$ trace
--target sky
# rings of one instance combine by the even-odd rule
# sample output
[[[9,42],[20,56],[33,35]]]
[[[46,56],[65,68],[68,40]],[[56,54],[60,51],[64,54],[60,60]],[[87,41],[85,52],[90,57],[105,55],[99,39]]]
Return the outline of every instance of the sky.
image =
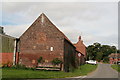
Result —
[[[18,38],[19,37],[23,34],[26,29],[35,21],[35,19],[39,17],[41,13],[45,13],[45,14],[56,26],[59,29],[74,43],[75,43],[78,41],[78,37],[81,36],[83,41],[86,46],[90,45],[96,42],[98,42],[104,45],[110,45],[118,47],[118,3],[116,2],[3,2],[2,5],[2,9],[1,7],[2,12],[0,14],[0,22],[1,22],[0,26],[4,27],[5,33]]]

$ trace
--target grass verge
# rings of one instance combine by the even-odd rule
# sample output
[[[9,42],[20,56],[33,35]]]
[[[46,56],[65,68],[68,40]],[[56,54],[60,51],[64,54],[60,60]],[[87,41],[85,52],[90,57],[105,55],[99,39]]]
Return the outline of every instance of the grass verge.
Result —
[[[120,65],[113,64],[115,65],[111,65],[111,67],[119,72],[120,72],[120,68],[119,67]]]
[[[42,78],[40,79],[49,78],[63,78],[70,77],[81,76],[86,75],[91,72],[95,70],[97,67],[97,65],[93,65],[87,64],[81,66],[73,72],[66,72],[68,73],[61,71],[48,71],[34,70],[23,70],[19,69],[5,68],[2,69],[2,78]]]

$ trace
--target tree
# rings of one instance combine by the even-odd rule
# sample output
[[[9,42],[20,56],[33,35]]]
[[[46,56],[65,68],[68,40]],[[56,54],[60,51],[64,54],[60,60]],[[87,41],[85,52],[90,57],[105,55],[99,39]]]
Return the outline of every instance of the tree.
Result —
[[[109,61],[108,56],[112,53],[116,53],[116,51],[119,53],[120,53],[120,50],[117,50],[118,49],[114,46],[106,45],[101,45],[100,43],[96,42],[97,43],[93,43],[93,45],[89,45],[87,48],[87,58],[88,60],[91,59],[99,61],[102,60],[106,62],[108,62]]]
[[[120,53],[120,50],[117,50],[117,53]]]
[[[102,60],[103,54],[102,52],[97,52],[96,60],[99,62]]]
[[[93,45],[88,46],[87,49],[88,59],[91,59],[95,60],[97,55],[97,52],[100,52],[101,46],[101,44],[96,42],[97,43],[93,43]]]
[[[109,61],[109,57],[105,57],[103,58],[103,62],[104,62],[108,63]]]

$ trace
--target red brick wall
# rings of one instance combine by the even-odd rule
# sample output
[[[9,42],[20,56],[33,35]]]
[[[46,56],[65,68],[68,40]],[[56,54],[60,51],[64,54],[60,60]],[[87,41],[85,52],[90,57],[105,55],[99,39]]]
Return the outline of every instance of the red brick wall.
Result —
[[[109,58],[109,63],[112,64],[117,63],[115,62],[120,61],[119,57],[118,59],[114,58]]]
[[[19,62],[19,53],[17,52],[16,54],[15,63],[18,64]]]
[[[50,22],[46,16],[43,16],[44,17],[44,21],[42,24],[41,18],[42,20],[42,16],[41,15],[29,28],[20,38],[20,52],[19,56],[20,56],[19,62],[22,64],[26,65],[27,66],[33,66],[32,62],[36,62],[34,63],[36,65],[33,65],[36,66],[37,62],[37,59],[42,56],[46,63],[47,62],[51,62],[54,58],[58,58],[63,61],[64,45],[63,46],[64,42],[64,38],[60,31]],[[50,50],[51,47],[53,47],[53,51]]]
[[[1,62],[0,63],[5,64],[9,63],[13,63],[13,53],[0,53],[1,56],[2,54],[2,60],[0,56],[0,61],[3,61]]]

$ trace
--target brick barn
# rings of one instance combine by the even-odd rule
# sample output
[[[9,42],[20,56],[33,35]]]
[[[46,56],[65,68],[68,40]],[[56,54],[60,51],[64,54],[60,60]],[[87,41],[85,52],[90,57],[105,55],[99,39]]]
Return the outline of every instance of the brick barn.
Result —
[[[16,46],[15,42],[16,38],[10,36],[5,34],[3,28],[4,27],[0,27],[0,45],[1,43],[0,48],[0,64],[8,66],[14,65],[13,64],[15,61],[15,56],[16,52],[15,51],[16,49],[15,44]]]
[[[0,61],[2,64],[6,64],[10,63],[14,65],[19,64],[24,65],[27,67],[37,67],[38,65],[38,60],[41,56],[42,57],[44,61],[43,63],[46,64],[51,65],[51,61],[52,61],[56,58],[57,58],[62,61],[61,66],[61,70],[68,72],[73,69],[78,67],[79,65],[84,64],[86,56],[86,48],[81,39],[81,36],[80,36],[78,41],[76,44],[72,44],[72,43],[57,27],[47,18],[45,14],[42,13],[33,23],[19,38],[19,39],[9,36],[5,34],[2,27],[0,27],[0,43],[2,44],[0,47],[0,55],[2,55],[2,57],[0,57]]]
[[[119,61],[120,61],[120,54],[118,53],[113,53],[109,55],[109,62],[110,64],[114,64]]]
[[[66,71],[67,72],[73,68],[75,68],[77,64],[75,60],[76,58],[76,48],[72,43],[58,28],[47,18],[45,14],[42,13],[24,33],[20,36],[19,43],[19,63],[25,65],[29,67],[36,67],[37,65],[37,59],[39,59],[39,57],[42,57],[46,63],[50,64],[51,62],[54,58],[58,58],[63,62],[62,66],[62,70]]]

